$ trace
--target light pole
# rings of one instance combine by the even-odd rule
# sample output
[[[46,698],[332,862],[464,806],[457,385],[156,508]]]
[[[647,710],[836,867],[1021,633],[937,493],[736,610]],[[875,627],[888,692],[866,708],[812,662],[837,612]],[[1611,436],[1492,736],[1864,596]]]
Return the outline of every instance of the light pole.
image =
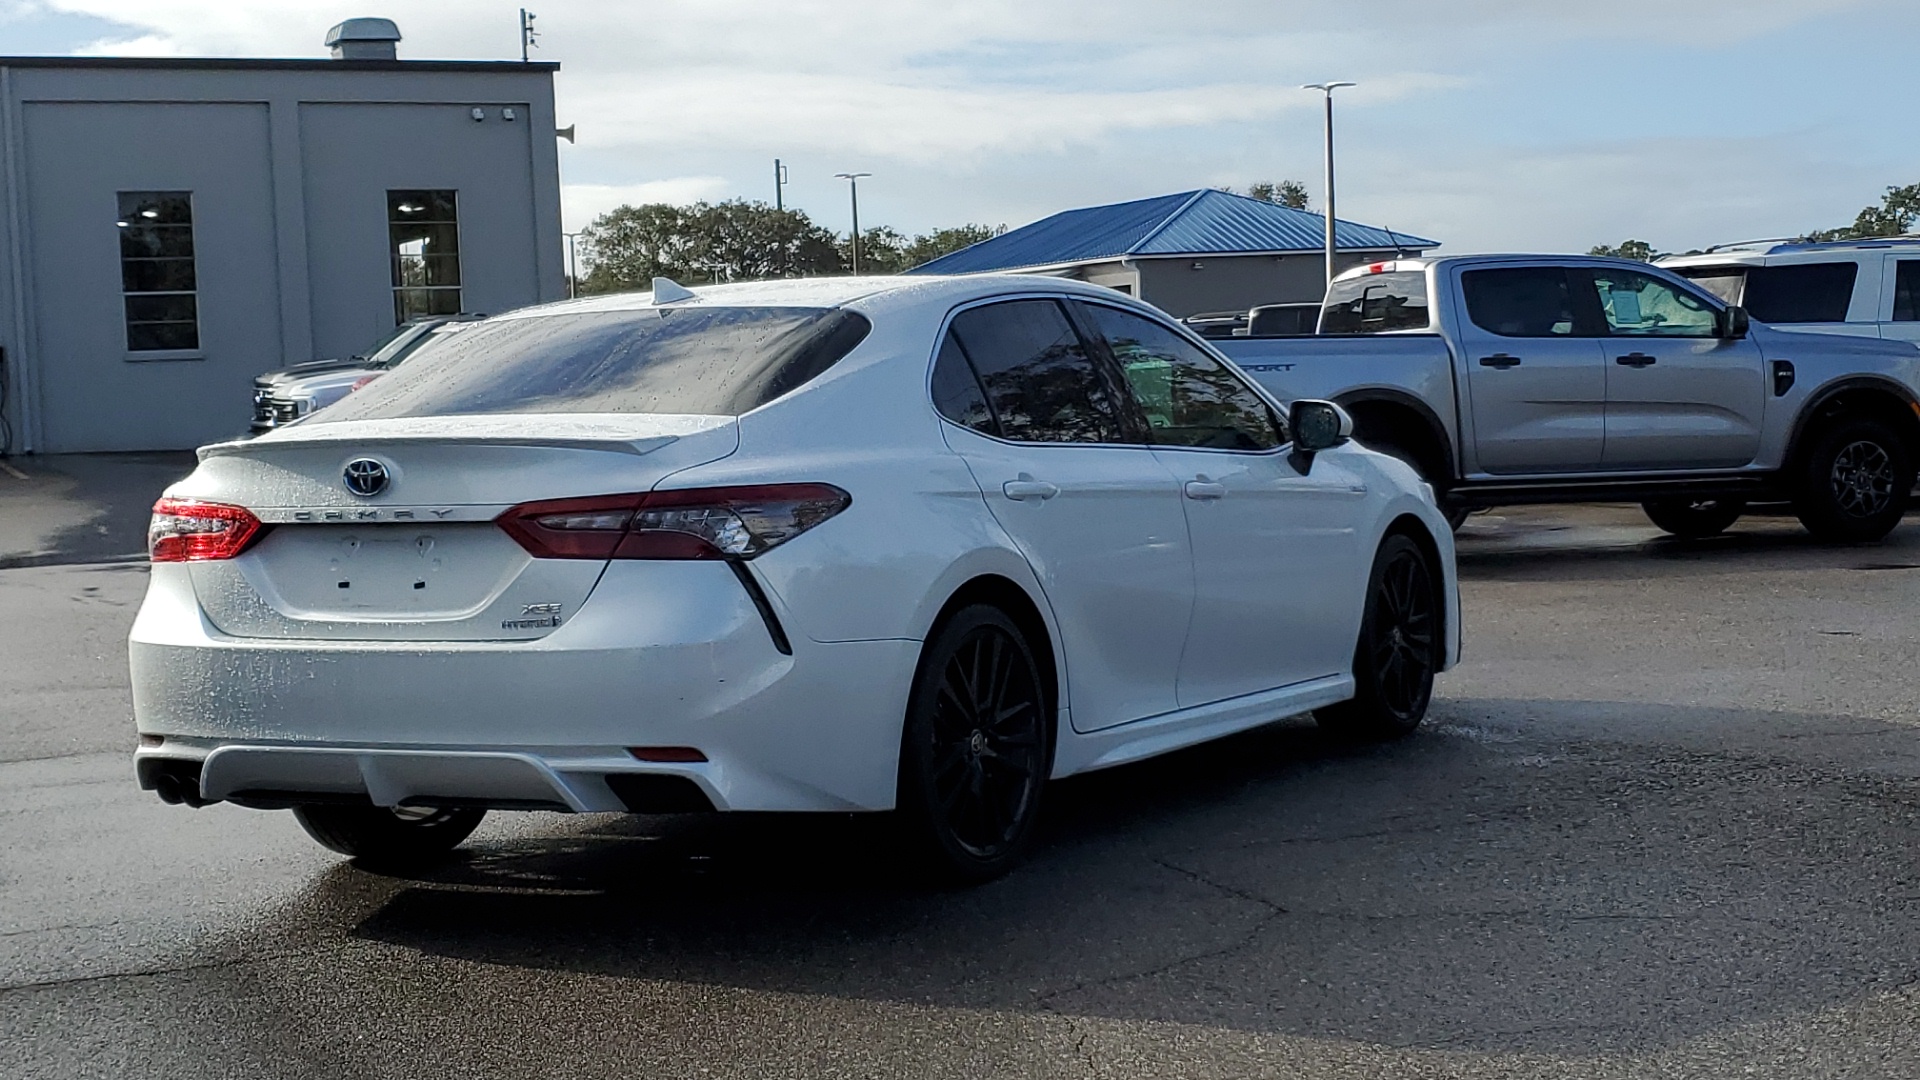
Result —
[[[776,198],[776,211],[784,211],[784,204],[783,191],[788,179],[787,169],[782,163],[777,157],[774,161],[774,174]]]
[[[576,240],[580,233],[562,233],[567,242],[568,258],[569,299],[577,297],[578,275]]]
[[[857,184],[859,178],[870,177],[872,173],[862,172],[835,173],[836,178],[848,180],[850,187],[850,193],[852,228],[851,238],[852,272],[857,277],[860,272],[860,234],[858,220]]]
[[[1325,100],[1325,269],[1327,285],[1331,286],[1335,276],[1336,226],[1333,115],[1333,94],[1335,90],[1358,85],[1352,82],[1333,81],[1319,84],[1307,84],[1301,88],[1323,92]]]

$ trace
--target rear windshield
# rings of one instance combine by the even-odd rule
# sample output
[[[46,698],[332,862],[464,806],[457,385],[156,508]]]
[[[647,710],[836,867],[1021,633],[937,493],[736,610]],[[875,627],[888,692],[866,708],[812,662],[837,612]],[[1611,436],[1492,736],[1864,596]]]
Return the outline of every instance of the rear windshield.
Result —
[[[1322,334],[1365,334],[1404,330],[1428,330],[1430,323],[1425,271],[1396,271],[1337,281],[1328,289],[1318,331]]]
[[[633,413],[741,415],[809,382],[851,351],[872,329],[864,317],[841,309],[690,307],[549,315],[472,324],[319,414],[322,421],[507,413]]]

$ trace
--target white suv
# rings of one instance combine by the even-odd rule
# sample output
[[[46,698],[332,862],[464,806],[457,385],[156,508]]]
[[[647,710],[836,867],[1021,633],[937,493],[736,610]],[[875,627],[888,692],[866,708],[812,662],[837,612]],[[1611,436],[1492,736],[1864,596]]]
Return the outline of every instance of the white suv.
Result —
[[[1724,246],[1699,254],[1661,258],[1656,264],[1694,280],[1730,303],[1743,305],[1753,318],[1781,330],[1873,336],[1920,343],[1920,238],[1912,237],[1818,243],[1768,241]]]

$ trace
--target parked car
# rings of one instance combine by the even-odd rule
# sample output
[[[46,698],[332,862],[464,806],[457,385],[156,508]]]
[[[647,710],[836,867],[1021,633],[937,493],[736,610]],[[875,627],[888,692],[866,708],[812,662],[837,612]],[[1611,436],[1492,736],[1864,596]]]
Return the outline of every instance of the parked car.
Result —
[[[1777,329],[1825,333],[1839,333],[1920,342],[1920,236],[1826,243],[1762,242],[1711,249],[1707,253],[1663,258],[1656,264],[1691,279],[1730,304],[1744,305],[1754,318]]]
[[[400,364],[439,335],[456,330],[480,315],[463,315],[412,320],[399,325],[372,345],[365,353],[342,359],[312,361],[279,371],[266,373],[255,378],[252,430],[259,433],[292,422],[342,398],[360,384]]]
[[[1047,780],[1132,761],[1307,711],[1356,736],[1404,735],[1425,715],[1434,674],[1457,658],[1459,613],[1451,536],[1427,488],[1405,464],[1351,443],[1349,418],[1328,402],[1279,404],[1157,310],[1099,287],[1037,276],[776,281],[565,302],[488,319],[298,426],[201,449],[198,470],[168,490],[153,511],[151,584],[130,641],[139,782],[169,801],[291,809],[319,843],[352,856],[405,862],[457,845],[491,807],[592,811],[894,811],[944,873],[972,880],[1003,870],[1027,843]]]
[[[1809,531],[1828,541],[1875,541],[1896,526],[1910,501],[1920,443],[1920,350],[1910,343],[1845,336],[1779,332],[1695,282],[1644,263],[1590,257],[1491,255],[1396,260],[1354,268],[1333,282],[1315,338],[1231,338],[1213,343],[1282,398],[1329,398],[1349,408],[1360,440],[1405,459],[1438,489],[1455,521],[1473,507],[1564,501],[1639,501],[1656,525],[1679,536],[1701,537],[1725,530],[1752,503],[1790,502]]]

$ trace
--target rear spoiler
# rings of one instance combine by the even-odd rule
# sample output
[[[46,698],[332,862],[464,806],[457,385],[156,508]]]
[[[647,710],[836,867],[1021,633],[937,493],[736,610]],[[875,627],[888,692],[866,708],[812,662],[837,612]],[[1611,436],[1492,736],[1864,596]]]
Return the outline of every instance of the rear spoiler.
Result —
[[[386,444],[429,445],[512,446],[585,450],[645,455],[678,441],[681,436],[669,435],[624,439],[613,437],[560,437],[467,435],[385,436],[354,440],[331,436],[301,438],[284,434],[291,429],[282,429],[268,446],[275,449],[340,444],[362,449]],[[202,446],[196,452],[198,461],[244,453],[260,444],[254,439],[238,439]]]

